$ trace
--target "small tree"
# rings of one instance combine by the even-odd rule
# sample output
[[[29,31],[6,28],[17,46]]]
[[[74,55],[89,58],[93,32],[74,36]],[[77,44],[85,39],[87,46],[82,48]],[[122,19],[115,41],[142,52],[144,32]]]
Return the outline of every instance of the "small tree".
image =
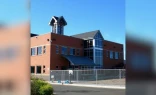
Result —
[[[52,95],[53,93],[53,89],[51,85],[45,81],[41,79],[33,77],[31,77],[31,95]]]

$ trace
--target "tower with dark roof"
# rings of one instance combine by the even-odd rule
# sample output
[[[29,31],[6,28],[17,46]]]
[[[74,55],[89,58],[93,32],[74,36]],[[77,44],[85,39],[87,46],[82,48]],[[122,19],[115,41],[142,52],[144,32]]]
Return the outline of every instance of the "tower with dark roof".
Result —
[[[64,18],[63,16],[58,17],[54,16],[53,16],[49,24],[51,26],[52,26],[51,32],[54,33],[64,35],[64,26],[68,25],[67,24],[67,23]]]

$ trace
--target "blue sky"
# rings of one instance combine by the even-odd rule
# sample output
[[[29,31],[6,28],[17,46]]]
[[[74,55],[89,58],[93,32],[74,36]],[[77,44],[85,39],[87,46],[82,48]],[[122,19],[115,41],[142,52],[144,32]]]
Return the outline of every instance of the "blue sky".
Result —
[[[27,5],[27,1],[25,0],[12,0],[14,1],[10,0],[0,0],[0,23],[12,24],[15,23],[22,21],[24,21],[29,19],[29,13],[27,7],[26,9]]]
[[[100,30],[103,35],[105,39],[117,42],[124,43],[125,41],[125,4],[124,0],[71,0],[70,2],[67,0],[45,0],[47,1],[39,0],[33,0],[31,3],[31,29],[33,33],[37,33],[42,34],[47,33],[51,31],[51,27],[48,24],[51,19],[52,16],[64,16],[68,24],[65,28],[65,35],[71,35],[85,32],[95,30]]]
[[[152,41],[150,40],[156,41],[156,22],[155,24],[156,20],[156,0],[126,0],[126,27],[127,33],[133,35],[133,36],[142,37],[147,40]]]
[[[64,34],[67,35],[72,35],[95,30],[100,30],[103,35],[104,39],[112,41],[121,43],[125,45],[125,0],[69,0],[31,0],[31,10],[30,14],[31,22],[31,31],[32,33],[43,34],[48,33],[51,31],[51,27],[48,25],[50,20],[52,16],[64,16],[68,24],[65,28],[65,30]],[[26,1],[24,0],[14,0],[14,2],[9,2],[9,0],[0,0],[0,4],[1,2],[0,9],[6,9],[0,11],[0,14],[4,14],[5,15],[0,15],[0,20],[9,23],[15,22],[28,19],[28,11],[26,8]]]
[[[59,16],[63,15],[66,20],[67,20],[68,24],[65,28],[65,34],[67,35],[71,35],[99,29],[103,35],[105,39],[121,43],[125,45],[125,30],[130,34],[137,36],[141,36],[149,40],[154,39],[155,42],[156,40],[156,36],[155,38],[156,33],[155,29],[156,25],[156,11],[155,13],[156,8],[155,3],[156,5],[156,0],[101,0],[48,0],[31,0],[31,12],[30,14],[28,13],[26,0],[15,0],[11,3],[10,0],[0,0],[0,22],[11,23],[15,23],[15,22],[27,20],[30,16],[31,18],[31,32],[35,33],[42,34],[50,32],[51,28],[48,24],[52,16]]]

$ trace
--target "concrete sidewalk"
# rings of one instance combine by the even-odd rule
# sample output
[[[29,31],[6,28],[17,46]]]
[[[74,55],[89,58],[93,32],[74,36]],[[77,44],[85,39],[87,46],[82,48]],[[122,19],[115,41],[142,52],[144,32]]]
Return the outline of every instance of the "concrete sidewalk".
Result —
[[[64,84],[60,83],[56,83],[48,82],[53,85],[58,85],[71,86],[85,87],[99,88],[103,88],[112,89],[126,89],[125,86],[121,85],[123,86],[119,85],[100,85],[86,84],[66,84],[62,83]]]

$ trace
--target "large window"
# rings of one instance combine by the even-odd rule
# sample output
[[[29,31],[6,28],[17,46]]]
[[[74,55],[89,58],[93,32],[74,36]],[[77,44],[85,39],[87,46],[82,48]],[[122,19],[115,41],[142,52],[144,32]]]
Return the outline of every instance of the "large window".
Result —
[[[62,47],[62,54],[65,54],[66,56],[67,52],[67,47]]]
[[[103,38],[101,34],[99,33],[97,33],[95,37],[95,47],[102,48],[103,46]]]
[[[35,73],[35,66],[31,66],[31,73]]]
[[[110,59],[113,59],[113,51],[110,51]]]
[[[38,71],[35,73],[40,74],[41,74],[41,66],[37,66],[36,70],[37,69],[36,71]]]
[[[36,50],[35,48],[31,48],[31,56],[36,55],[35,49]]]
[[[74,55],[74,49],[72,48],[70,48],[70,55]]]
[[[92,59],[93,61],[93,49],[86,49],[88,50],[84,50],[84,56],[86,56]]]
[[[115,52],[115,59],[119,59],[118,52]]]
[[[101,50],[95,49],[95,63],[99,65],[103,65],[103,50]]]
[[[85,40],[84,43],[84,48],[89,48],[93,47],[93,39],[88,39],[90,40]]]
[[[40,55],[42,54],[42,46],[38,47],[37,48],[37,54]]]
[[[95,47],[102,48],[103,46],[103,40],[99,39],[95,39]]]

